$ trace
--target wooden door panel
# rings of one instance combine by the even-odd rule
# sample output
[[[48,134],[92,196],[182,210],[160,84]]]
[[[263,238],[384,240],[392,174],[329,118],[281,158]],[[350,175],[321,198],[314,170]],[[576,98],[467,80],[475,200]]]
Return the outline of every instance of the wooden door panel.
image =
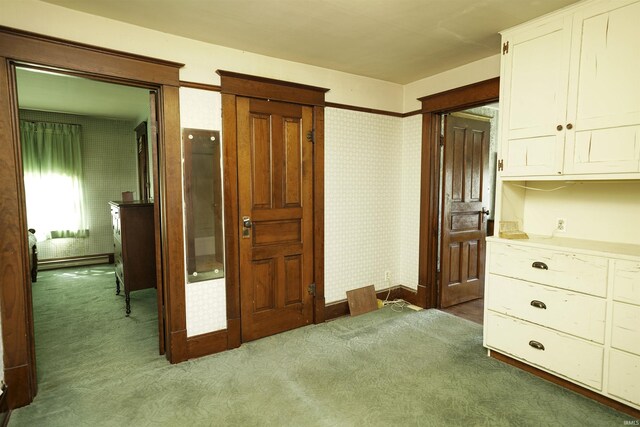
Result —
[[[313,298],[306,290],[313,280],[313,180],[312,167],[313,145],[302,136],[311,131],[313,114],[311,107],[245,98],[237,98],[239,216],[251,218],[251,228],[244,229],[242,219],[239,226],[240,240],[240,277],[242,336],[244,342],[312,323]]]
[[[283,122],[283,128],[285,156],[284,163],[285,163],[284,196],[284,207],[300,207],[301,205],[302,180],[301,173],[301,159],[302,159],[300,122],[299,119],[285,118]]]
[[[275,294],[276,270],[275,263],[276,259],[271,259],[252,261],[254,273],[253,278],[253,294],[254,296],[253,311],[255,313],[266,310],[274,309],[276,307],[275,302],[276,301]]]
[[[252,114],[250,118],[251,132],[251,162],[252,168],[251,172],[252,180],[253,209],[267,209],[272,207],[272,181],[271,154],[272,150],[271,141],[271,124],[270,117],[262,114]]]
[[[284,263],[285,299],[285,306],[297,303],[302,303],[302,286],[303,258],[301,254],[295,254],[297,255],[284,256]]]
[[[485,179],[488,167],[490,122],[484,120],[474,119],[467,115],[462,114],[458,116],[446,116],[445,132],[443,198],[442,207],[443,211],[441,228],[442,234],[442,255],[440,295],[440,306],[445,307],[482,297],[484,282],[484,240],[486,236],[485,225],[484,203],[488,203],[488,190]]]

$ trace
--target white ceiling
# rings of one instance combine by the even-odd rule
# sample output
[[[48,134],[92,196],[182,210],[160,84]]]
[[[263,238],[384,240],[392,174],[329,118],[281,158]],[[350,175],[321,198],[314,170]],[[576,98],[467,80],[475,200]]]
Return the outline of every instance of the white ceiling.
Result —
[[[19,108],[68,113],[73,114],[103,117],[115,119],[138,120],[147,117],[149,109],[149,92],[145,89],[101,82],[83,78],[23,68],[18,68],[16,72],[17,78]]]
[[[43,0],[50,3],[168,33],[251,52],[403,84],[418,80],[473,61],[499,53],[500,39],[497,32],[573,3],[577,0],[179,0]]]

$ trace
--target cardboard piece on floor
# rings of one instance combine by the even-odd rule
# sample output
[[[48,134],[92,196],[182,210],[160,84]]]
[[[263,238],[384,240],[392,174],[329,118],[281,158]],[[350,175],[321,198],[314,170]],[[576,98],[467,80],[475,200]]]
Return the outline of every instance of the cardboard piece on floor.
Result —
[[[374,285],[370,285],[365,287],[349,291],[346,292],[350,313],[351,316],[355,316],[369,312],[377,309],[377,299]]]

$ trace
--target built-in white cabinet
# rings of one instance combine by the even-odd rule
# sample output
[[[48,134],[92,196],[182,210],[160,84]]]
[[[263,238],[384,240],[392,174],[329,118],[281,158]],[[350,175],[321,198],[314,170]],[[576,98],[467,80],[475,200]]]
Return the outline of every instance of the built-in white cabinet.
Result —
[[[496,192],[496,229],[516,227],[520,232],[503,235],[527,237],[519,241],[496,237],[487,238],[485,297],[484,345],[493,352],[498,352],[640,410],[640,181],[640,0],[587,0],[503,32],[500,104],[500,130]]]
[[[638,0],[587,1],[579,7],[503,32],[503,58],[501,72],[501,104],[502,142],[499,163],[503,177],[544,177],[571,176],[604,179],[608,175],[625,178],[640,178],[640,78],[640,6]]]
[[[516,241],[488,238],[487,278],[486,282],[484,343],[486,347],[527,363],[636,408],[640,407],[640,246],[621,245],[617,254],[615,246],[593,242],[575,242],[570,240],[534,237],[528,240]],[[504,265],[507,259],[514,259],[514,268]]]

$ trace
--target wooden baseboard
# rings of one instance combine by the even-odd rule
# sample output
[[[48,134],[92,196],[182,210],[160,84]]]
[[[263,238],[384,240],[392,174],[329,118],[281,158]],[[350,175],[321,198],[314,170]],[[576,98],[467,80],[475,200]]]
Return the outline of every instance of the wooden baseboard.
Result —
[[[633,417],[640,420],[640,411],[629,406],[571,382],[517,360],[490,349],[488,354],[493,358],[523,370],[546,380],[575,392]]]
[[[416,304],[417,295],[417,291],[402,285],[378,291],[376,291],[376,297],[379,299],[384,300],[388,297],[389,300],[402,299],[412,304]],[[325,319],[330,320],[344,316],[349,315],[349,307],[346,299],[328,304],[325,307]]]
[[[197,358],[227,350],[227,329],[194,336],[187,338],[187,344],[188,358],[191,359]]]
[[[0,426],[5,427],[8,425],[11,413],[11,411],[8,406],[8,399],[7,395],[8,391],[8,387],[3,384],[2,389],[2,394],[0,397]]]

